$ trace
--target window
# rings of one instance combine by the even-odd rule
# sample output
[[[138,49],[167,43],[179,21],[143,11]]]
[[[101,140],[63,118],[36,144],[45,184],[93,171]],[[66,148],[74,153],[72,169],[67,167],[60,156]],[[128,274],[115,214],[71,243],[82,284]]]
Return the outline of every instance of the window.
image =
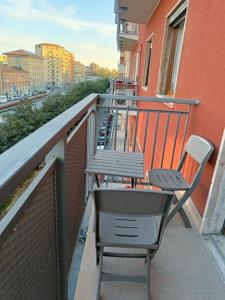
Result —
[[[167,20],[167,27],[166,34],[163,57],[162,65],[161,70],[161,75],[160,94],[162,94],[170,96],[174,95],[178,75],[182,46],[183,39],[184,29],[186,14],[187,2],[185,1]]]
[[[146,86],[148,85],[149,76],[150,68],[151,59],[152,51],[152,39],[151,39],[147,41],[146,50],[145,60],[144,71],[143,85]]]
[[[135,69],[134,80],[137,81],[139,80],[139,76],[140,62],[140,55],[141,51],[140,50],[137,52],[135,64]]]

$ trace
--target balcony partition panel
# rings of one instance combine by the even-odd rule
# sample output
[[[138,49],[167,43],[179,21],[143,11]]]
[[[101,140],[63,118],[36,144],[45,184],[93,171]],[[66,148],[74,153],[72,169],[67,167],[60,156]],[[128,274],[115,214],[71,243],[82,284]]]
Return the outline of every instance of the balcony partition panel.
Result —
[[[95,117],[94,111],[98,97],[95,93],[87,97],[51,121],[5,152],[0,157],[0,208],[4,215],[0,221],[0,299],[9,300],[21,299],[26,300],[58,300],[68,300],[68,279],[71,263],[75,248],[85,207],[86,192],[85,187],[86,179],[84,171],[86,167],[86,160],[94,151],[94,140],[89,139],[89,144],[87,148],[88,123],[90,126],[90,119]],[[14,199],[15,203],[8,204]]]
[[[85,207],[85,185],[86,179],[85,175],[86,161],[86,155],[87,133],[87,120],[86,120],[71,139],[67,139],[66,150],[66,187],[65,191],[66,195],[66,217],[68,237],[67,236],[68,244],[68,266],[70,266],[77,238]]]
[[[59,277],[59,259],[57,245],[58,238],[57,225],[57,206],[55,190],[55,174],[56,170],[55,163],[50,166],[44,168],[32,184],[18,200],[16,205],[11,210],[9,216],[1,221],[0,229],[1,233],[0,240],[0,298],[6,300],[22,299],[26,300],[31,299],[35,300],[44,299],[59,299],[60,292]]]

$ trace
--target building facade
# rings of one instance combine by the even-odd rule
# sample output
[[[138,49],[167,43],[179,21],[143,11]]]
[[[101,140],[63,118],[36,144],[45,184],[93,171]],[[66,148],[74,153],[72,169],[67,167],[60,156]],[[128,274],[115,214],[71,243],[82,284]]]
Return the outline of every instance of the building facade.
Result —
[[[7,56],[5,55],[0,55],[0,64],[7,64]]]
[[[61,46],[56,44],[43,43],[35,45],[35,50],[37,55],[41,56],[44,60],[44,68],[45,80],[49,87],[60,87],[62,88],[68,86],[74,79],[74,55]]]
[[[85,65],[84,65],[80,62],[79,61],[75,61],[74,64],[74,79],[75,83],[77,83],[83,81],[85,76]]]
[[[96,64],[96,63],[92,63],[91,62],[90,67],[91,76],[97,76],[99,71],[99,65]]]
[[[141,96],[155,97],[159,96],[186,99],[200,99],[200,106],[192,111],[187,138],[192,134],[204,137],[214,145],[215,150],[202,176],[200,183],[193,195],[192,200],[200,216],[204,218],[205,208],[208,207],[207,200],[213,174],[216,170],[216,161],[219,150],[222,146],[222,138],[225,125],[225,104],[224,100],[225,92],[224,86],[225,78],[224,68],[225,62],[225,45],[222,41],[225,33],[225,26],[223,10],[224,2],[220,0],[214,1],[196,0],[160,0],[142,1],[138,2],[134,1],[116,0],[115,5],[117,23],[132,22],[139,25],[139,32],[135,42],[131,33],[122,36],[119,28],[117,36],[119,43],[119,50],[127,53],[124,60],[125,68],[125,75],[138,81],[138,91]],[[143,145],[141,127],[138,133],[139,144]],[[171,109],[176,110],[176,104]]]
[[[31,52],[21,49],[9,52],[3,53],[7,56],[8,64],[11,67],[15,67],[29,73],[30,81],[29,93],[31,93],[34,91],[38,91],[43,90],[46,86],[46,84],[44,78],[44,70],[43,59],[39,56]]]
[[[0,65],[0,95],[4,95],[8,97],[10,97],[18,95],[27,94],[29,93],[30,85],[30,80],[29,73],[23,70],[15,68],[16,67],[11,67],[5,64],[1,64],[3,65]]]
[[[91,76],[91,67],[89,66],[85,66],[85,76]]]

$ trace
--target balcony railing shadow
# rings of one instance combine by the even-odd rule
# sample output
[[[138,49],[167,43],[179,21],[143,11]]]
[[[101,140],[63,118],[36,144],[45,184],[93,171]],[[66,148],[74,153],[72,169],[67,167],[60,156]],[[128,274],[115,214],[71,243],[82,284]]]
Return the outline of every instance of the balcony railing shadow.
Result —
[[[79,233],[87,202],[93,189],[93,177],[85,174],[86,167],[95,152],[97,136],[105,116],[109,112],[114,115],[107,148],[123,151],[142,151],[145,156],[145,171],[157,166],[170,167],[175,167],[180,157],[186,137],[192,106],[197,105],[199,101],[187,100],[148,98],[133,96],[92,94],[51,121],[5,152],[0,157],[0,201],[1,207],[7,204],[11,197],[15,195],[19,186],[29,177],[32,179],[18,196],[16,201],[0,221],[0,298],[5,300],[12,299],[68,299],[68,283],[73,273],[74,255],[78,241]],[[129,180],[122,178],[112,178],[120,184],[129,184]],[[149,189],[147,177],[137,184]],[[176,106],[171,109],[165,102],[173,102]],[[83,270],[86,266],[82,263],[81,276],[85,274]],[[122,104],[114,103],[118,100],[126,100]],[[79,279],[79,291],[83,280]],[[95,299],[93,297],[77,299]]]

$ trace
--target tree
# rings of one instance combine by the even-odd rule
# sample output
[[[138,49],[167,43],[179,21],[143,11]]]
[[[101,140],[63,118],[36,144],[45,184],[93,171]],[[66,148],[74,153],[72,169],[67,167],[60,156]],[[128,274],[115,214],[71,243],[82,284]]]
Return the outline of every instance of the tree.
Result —
[[[64,111],[84,98],[91,93],[105,93],[109,85],[109,79],[102,79],[94,82],[89,81],[82,83],[76,84],[73,89],[66,93],[66,95],[60,95],[60,94],[48,97],[48,98],[40,109],[34,109],[31,104],[25,104],[17,107],[14,114],[8,114],[4,115],[4,123],[0,124],[0,154],[33,132],[44,124],[63,112]]]

